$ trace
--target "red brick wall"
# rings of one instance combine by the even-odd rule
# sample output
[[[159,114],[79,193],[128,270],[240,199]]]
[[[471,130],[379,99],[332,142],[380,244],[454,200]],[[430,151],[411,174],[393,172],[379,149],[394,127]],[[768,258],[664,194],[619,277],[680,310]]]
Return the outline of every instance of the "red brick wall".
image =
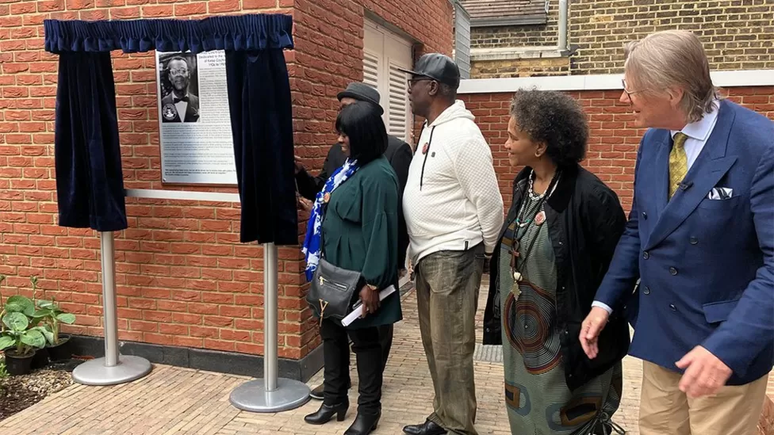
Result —
[[[363,0],[236,0],[196,1],[148,0],[60,0],[38,1],[0,0],[0,273],[8,276],[0,291],[3,298],[16,293],[31,295],[30,276],[39,276],[37,297],[54,297],[78,318],[70,332],[98,336],[102,334],[99,238],[95,231],[57,227],[53,146],[57,57],[43,52],[43,19],[72,19],[197,18],[218,14],[276,12],[294,14],[297,51],[287,53],[294,106],[294,130],[298,154],[310,157],[308,167],[319,167],[328,144],[335,140],[331,132],[336,112],[335,94],[351,80],[362,79],[363,16],[366,8],[404,30],[407,34],[435,50],[451,51],[451,9],[447,0],[414,2]],[[261,354],[263,350],[263,263],[261,247],[238,243],[239,206],[225,203],[127,199],[129,229],[116,234],[116,274],[120,339],[162,344]],[[114,51],[113,56],[125,188],[197,190],[236,192],[235,188],[179,188],[161,185],[154,54],[126,55]],[[279,248],[279,356],[289,358],[301,358],[319,343],[303,299],[302,261],[298,246]]]
[[[622,91],[592,91],[570,92],[568,94],[579,100],[588,116],[591,131],[587,156],[583,165],[596,174],[608,185],[617,192],[625,209],[630,210],[632,198],[632,187],[637,147],[645,130],[631,127],[632,116],[628,104],[618,102],[621,92]],[[512,168],[509,164],[506,151],[503,145],[507,138],[507,124],[509,119],[510,93],[496,93],[492,94],[473,94],[460,96],[476,117],[476,121],[492,148],[494,163],[503,196],[508,208],[512,194],[512,182],[518,172],[518,168]],[[722,93],[731,100],[765,115],[774,121],[774,87],[744,87],[723,89]]]
[[[332,128],[339,106],[336,96],[349,82],[363,80],[362,62],[363,56],[364,10],[370,10],[397,27],[406,34],[423,43],[414,47],[417,53],[430,52],[442,52],[451,56],[453,31],[451,17],[453,9],[447,0],[404,1],[394,0],[297,0],[294,15],[296,25],[295,42],[296,46],[295,57],[299,64],[292,73],[294,88],[299,90],[294,96],[296,141],[312,145],[300,151],[305,164],[312,167],[321,167],[330,146],[336,139]]]

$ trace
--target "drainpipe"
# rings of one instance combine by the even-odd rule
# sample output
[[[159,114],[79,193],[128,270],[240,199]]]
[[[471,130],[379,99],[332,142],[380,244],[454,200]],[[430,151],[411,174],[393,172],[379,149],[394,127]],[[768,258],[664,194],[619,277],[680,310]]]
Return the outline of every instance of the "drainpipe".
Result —
[[[567,37],[568,33],[568,0],[559,0],[559,6],[558,47],[557,47],[560,52],[566,52],[568,49],[568,41]]]

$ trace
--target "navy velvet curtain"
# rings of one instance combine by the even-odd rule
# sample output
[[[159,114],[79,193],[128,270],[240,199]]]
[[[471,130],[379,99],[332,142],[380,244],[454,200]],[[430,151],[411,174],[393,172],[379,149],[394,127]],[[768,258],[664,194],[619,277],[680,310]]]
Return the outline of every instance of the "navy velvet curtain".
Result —
[[[57,194],[59,209],[59,225],[68,227],[91,228],[100,231],[116,231],[126,229],[127,225],[116,111],[116,102],[110,52],[68,52],[60,54],[55,125],[55,161]]]
[[[241,241],[273,242],[279,244],[297,244],[297,219],[294,190],[291,97],[283,50],[292,48],[292,17],[285,15],[244,15],[190,20],[74,21],[45,20],[45,50],[60,55],[59,87],[57,96],[56,147],[57,190],[60,213],[60,225],[92,228],[99,231],[112,231],[126,228],[126,220],[113,80],[109,51],[119,49],[127,53],[153,50],[199,52],[218,49],[226,50],[229,97],[240,195],[242,204]]]
[[[298,232],[294,178],[292,116],[289,81],[284,56],[281,50],[265,50],[261,51],[227,51],[226,56],[227,78],[230,111],[241,202],[241,216],[242,224],[240,238],[242,242],[257,240],[261,242],[269,236],[277,244],[293,245],[298,243]],[[257,225],[244,225],[247,221]]]

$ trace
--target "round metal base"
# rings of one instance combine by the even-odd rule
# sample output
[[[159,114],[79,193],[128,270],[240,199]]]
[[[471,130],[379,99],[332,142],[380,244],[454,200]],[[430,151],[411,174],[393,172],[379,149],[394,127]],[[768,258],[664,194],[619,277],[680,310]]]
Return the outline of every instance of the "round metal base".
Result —
[[[88,361],[80,365],[74,369],[72,376],[75,381],[81,384],[99,386],[114,385],[129,382],[145,376],[151,371],[151,363],[147,360],[143,358],[135,356],[119,355],[119,362],[116,366],[110,367],[105,367],[105,358],[99,358]]]
[[[230,396],[230,401],[236,408],[250,412],[267,413],[279,412],[294,409],[303,405],[310,400],[310,388],[305,384],[298,381],[281,378],[277,379],[277,389],[269,392],[265,390],[265,384],[263,379],[259,379],[247,382],[234,389]]]

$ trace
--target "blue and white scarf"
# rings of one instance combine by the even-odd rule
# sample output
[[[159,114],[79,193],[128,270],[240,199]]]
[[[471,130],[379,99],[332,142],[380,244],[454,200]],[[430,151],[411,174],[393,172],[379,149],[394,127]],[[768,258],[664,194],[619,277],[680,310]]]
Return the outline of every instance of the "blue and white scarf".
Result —
[[[326,182],[322,190],[317,193],[309,221],[302,250],[304,254],[307,263],[305,273],[308,281],[311,281],[317,268],[321,255],[321,228],[323,217],[323,206],[329,202],[331,193],[340,185],[356,173],[359,168],[356,160],[352,161],[348,158],[343,166],[335,171]]]

